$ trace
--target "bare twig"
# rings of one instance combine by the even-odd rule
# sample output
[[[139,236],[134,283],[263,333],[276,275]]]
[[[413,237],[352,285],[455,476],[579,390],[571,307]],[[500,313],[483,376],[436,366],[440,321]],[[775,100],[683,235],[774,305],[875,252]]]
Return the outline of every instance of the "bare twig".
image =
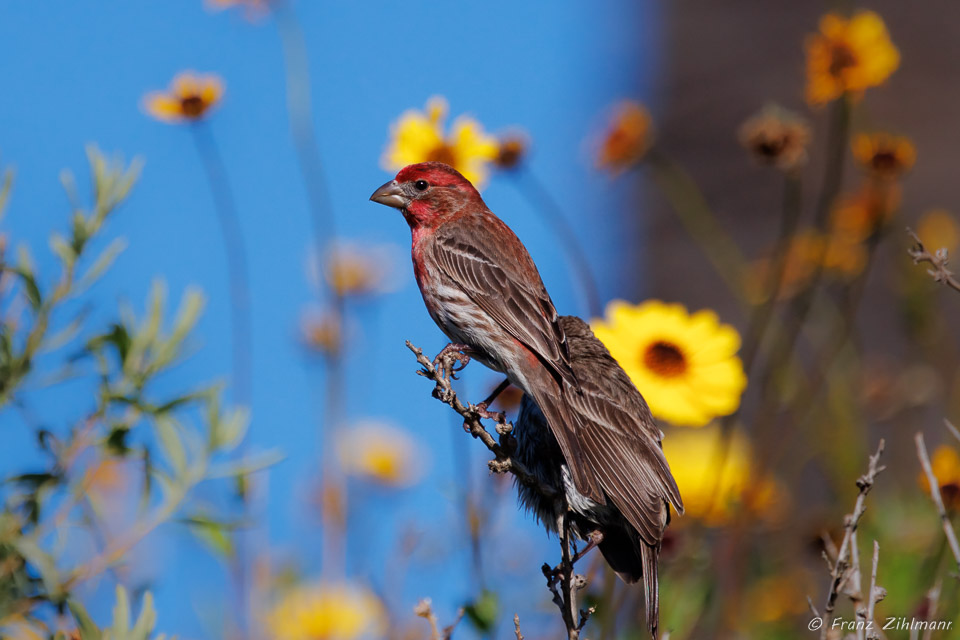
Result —
[[[960,442],[960,432],[949,420],[945,419],[944,420],[945,425],[952,435]]]
[[[832,627],[833,614],[838,596],[847,581],[853,579],[856,585],[861,584],[860,575],[853,576],[853,568],[859,568],[859,561],[851,562],[851,551],[855,546],[854,538],[860,520],[866,509],[866,497],[872,488],[877,475],[886,468],[878,463],[885,447],[885,441],[881,439],[875,454],[869,457],[868,472],[856,481],[859,492],[853,512],[845,517],[845,533],[831,570],[831,584],[825,604],[823,624],[821,628],[821,639],[826,639],[828,630]]]
[[[940,485],[933,471],[924,441],[923,434],[918,432],[915,436],[915,440],[919,459],[929,484],[931,497],[936,507],[950,548],[960,570],[960,545],[944,505],[940,491]]]
[[[487,464],[493,473],[512,473],[520,482],[536,488],[540,493],[549,498],[557,497],[557,489],[542,482],[521,463],[513,457],[515,442],[511,434],[513,427],[511,423],[507,422],[503,414],[495,414],[496,430],[499,437],[495,439],[483,425],[482,420],[484,416],[479,406],[472,404],[463,405],[452,388],[451,378],[458,369],[454,367],[458,354],[449,353],[441,356],[437,366],[423,354],[422,350],[407,340],[406,346],[413,352],[422,368],[416,373],[436,383],[432,395],[453,409],[464,418],[463,426],[465,431],[481,441],[496,457]]]
[[[931,621],[935,620],[939,602],[939,598],[941,593],[941,583],[939,578],[927,594],[927,611],[926,620]],[[929,625],[926,629],[923,636],[923,640],[930,640],[934,629],[935,625]]]
[[[577,592],[587,585],[584,577],[574,573],[574,564],[582,555],[571,556],[570,551],[571,545],[569,513],[558,505],[558,514],[557,529],[559,533],[561,548],[561,564],[553,569],[547,563],[542,566],[543,573],[547,580],[547,586],[553,595],[553,602],[559,607],[567,632],[568,640],[578,640],[580,632],[589,618],[595,611],[594,607],[578,611],[576,599]]]
[[[871,628],[867,636],[867,640],[878,640],[881,636],[875,624],[875,605],[886,597],[886,590],[876,585],[877,577],[879,557],[879,546],[876,540],[873,541],[873,551],[871,575],[870,592],[868,598],[868,607],[866,619],[872,623]]]
[[[414,614],[427,620],[431,629],[431,640],[450,640],[453,631],[464,615],[464,608],[458,609],[455,619],[451,624],[441,629],[439,625],[439,621],[432,608],[432,602],[430,598],[425,598],[420,600],[414,608]]]
[[[520,627],[520,623],[518,614],[514,614],[514,623],[516,640],[524,640],[524,636],[522,635]]]
[[[948,269],[948,249],[940,248],[931,253],[926,249],[920,239],[909,227],[906,232],[911,236],[916,244],[907,251],[916,265],[922,262],[932,265],[927,271],[937,283],[941,283],[955,290],[960,292],[960,281],[953,277],[953,272]]]

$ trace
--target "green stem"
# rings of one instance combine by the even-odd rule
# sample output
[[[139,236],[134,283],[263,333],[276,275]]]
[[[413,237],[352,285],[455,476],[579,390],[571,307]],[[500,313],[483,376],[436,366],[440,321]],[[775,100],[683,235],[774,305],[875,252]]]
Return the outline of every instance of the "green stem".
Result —
[[[651,170],[654,180],[691,237],[699,244],[702,250],[731,290],[742,303],[747,300],[743,277],[746,272],[746,262],[737,244],[721,225],[696,183],[681,166],[654,148],[649,152],[647,162]]]
[[[554,231],[561,243],[567,256],[569,265],[579,281],[586,308],[590,316],[597,317],[603,313],[596,280],[593,274],[585,251],[579,241],[576,232],[570,223],[562,208],[546,187],[531,170],[517,169],[515,173],[515,184],[521,194],[541,217],[545,224]]]

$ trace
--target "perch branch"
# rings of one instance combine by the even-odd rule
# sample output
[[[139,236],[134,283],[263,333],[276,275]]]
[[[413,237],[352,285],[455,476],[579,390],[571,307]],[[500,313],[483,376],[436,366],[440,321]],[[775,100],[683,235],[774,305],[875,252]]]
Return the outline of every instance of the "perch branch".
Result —
[[[478,405],[462,403],[452,388],[452,379],[455,372],[460,370],[454,367],[459,355],[454,353],[441,354],[437,366],[423,354],[422,350],[407,340],[406,345],[414,354],[422,368],[416,373],[436,383],[432,395],[453,409],[464,419],[463,429],[482,442],[495,457],[488,464],[491,471],[500,474],[510,472],[521,482],[537,489],[540,493],[549,498],[556,498],[557,492],[554,488],[542,482],[521,463],[513,457],[515,442],[511,433],[513,428],[512,424],[506,421],[504,414],[495,414],[496,431],[499,437],[495,438],[483,425],[481,409]]]
[[[449,625],[441,629],[439,625],[439,621],[432,608],[432,601],[428,598],[423,598],[414,608],[414,613],[419,617],[426,619],[430,625],[431,633],[430,640],[450,640],[454,629],[463,617],[464,613],[464,608],[459,608],[456,616],[453,622]]]
[[[930,494],[937,509],[950,549],[960,570],[960,545],[943,502],[939,487],[939,483],[933,471],[922,433],[918,432],[915,436],[918,457],[927,479],[930,487]]]
[[[856,483],[859,491],[853,512],[845,517],[845,533],[831,570],[831,584],[824,609],[824,619],[821,631],[821,639],[826,639],[828,630],[832,627],[833,614],[839,594],[847,581],[853,579],[856,586],[861,583],[860,576],[852,576],[850,559],[851,551],[855,544],[854,540],[859,522],[866,509],[866,497],[872,488],[877,475],[886,468],[878,464],[884,449],[885,441],[881,439],[875,454],[869,457],[868,472],[859,478]],[[854,561],[853,566],[859,567],[859,563]]]
[[[953,277],[953,272],[948,269],[948,252],[946,248],[940,248],[931,253],[926,249],[920,239],[909,227],[907,232],[915,242],[914,246],[909,249],[908,253],[913,260],[914,264],[927,263],[932,266],[927,271],[937,283],[941,283],[955,290],[960,292],[960,281]]]

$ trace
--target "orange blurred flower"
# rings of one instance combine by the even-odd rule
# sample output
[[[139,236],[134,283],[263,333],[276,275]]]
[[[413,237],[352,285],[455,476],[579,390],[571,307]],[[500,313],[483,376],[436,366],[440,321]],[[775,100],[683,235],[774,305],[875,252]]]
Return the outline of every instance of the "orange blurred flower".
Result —
[[[307,347],[324,355],[333,355],[339,352],[342,345],[342,328],[337,315],[332,313],[310,313],[304,317],[301,323],[301,333],[303,341]]]
[[[931,466],[938,482],[944,505],[949,511],[955,511],[960,505],[960,454],[952,447],[945,445],[941,445],[934,452],[931,458]],[[918,482],[925,491],[929,492],[930,486],[925,473],[921,473],[918,477]]]
[[[852,151],[855,159],[871,174],[879,178],[890,179],[899,177],[904,173],[910,170],[916,161],[916,149],[908,138],[881,132],[866,134],[859,134],[852,140]]]
[[[900,205],[901,195],[899,185],[879,184],[864,184],[857,192],[840,197],[831,211],[831,229],[834,234],[844,235],[848,241],[862,241],[880,231],[890,222]]]
[[[768,105],[760,112],[747,120],[741,127],[739,133],[740,142],[760,164],[775,166],[784,171],[793,171],[807,162],[807,149],[810,139],[810,129],[806,121],[796,114],[776,105]]]
[[[176,75],[167,92],[151,92],[144,98],[143,107],[148,114],[158,120],[169,123],[196,121],[204,117],[221,99],[224,91],[222,79],[212,74],[201,75],[191,71],[185,71]]]
[[[890,39],[885,24],[879,15],[870,11],[861,11],[848,18],[836,13],[829,13],[821,18],[818,32],[809,36],[806,41],[807,67],[807,82],[806,95],[808,103],[815,105],[827,103],[849,93],[856,95],[871,87],[880,85],[898,68],[900,59],[899,52]]]
[[[950,213],[942,209],[934,209],[924,214],[921,218],[917,227],[917,233],[921,241],[929,250],[936,250],[942,248],[946,248],[949,254],[953,254],[960,243],[960,229]]]
[[[604,135],[597,157],[597,164],[601,169],[605,169],[617,174],[640,162],[652,144],[652,119],[646,107],[638,102],[628,101],[618,106]]]

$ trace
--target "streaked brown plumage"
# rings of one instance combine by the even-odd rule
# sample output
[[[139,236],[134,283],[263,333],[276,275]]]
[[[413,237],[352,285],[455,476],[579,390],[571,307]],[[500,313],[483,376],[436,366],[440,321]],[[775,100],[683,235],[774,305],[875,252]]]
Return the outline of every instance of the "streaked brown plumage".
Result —
[[[648,622],[652,635],[656,636],[659,609],[657,565],[661,541],[670,516],[670,503],[682,514],[682,500],[660,445],[662,436],[644,400],[627,375],[583,321],[573,316],[561,316],[558,321],[567,339],[572,369],[580,386],[580,393],[569,392],[565,396],[579,421],[576,431],[576,444],[587,470],[601,486],[604,500],[596,501],[582,495],[571,481],[568,463],[552,436],[546,420],[532,399],[525,394],[514,430],[518,443],[517,458],[546,484],[563,488],[567,507],[572,512],[576,535],[584,539],[593,531],[600,531],[605,537],[598,547],[613,570],[627,583],[644,580]],[[518,483],[521,502],[535,513],[549,530],[556,532],[557,504],[531,487]]]

